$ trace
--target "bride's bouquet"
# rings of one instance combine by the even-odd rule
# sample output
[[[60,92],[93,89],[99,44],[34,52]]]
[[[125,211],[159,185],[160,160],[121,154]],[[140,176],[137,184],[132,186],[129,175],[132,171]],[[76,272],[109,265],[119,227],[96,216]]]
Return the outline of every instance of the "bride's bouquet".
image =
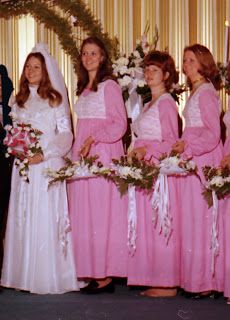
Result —
[[[4,144],[6,145],[7,149],[5,156],[8,157],[12,154],[16,159],[15,164],[19,169],[19,175],[27,182],[29,182],[28,173],[29,168],[29,164],[28,157],[32,157],[38,153],[43,154],[42,149],[40,145],[40,137],[42,134],[42,132],[32,127],[31,124],[17,123],[13,126],[9,125],[5,126],[6,136],[4,140]]]
[[[204,198],[207,202],[209,207],[213,207],[213,194],[214,192],[217,198],[218,199],[222,199],[229,195],[230,195],[230,169],[227,167],[223,168],[219,167],[204,166],[202,169],[206,182],[204,188],[203,194]]]

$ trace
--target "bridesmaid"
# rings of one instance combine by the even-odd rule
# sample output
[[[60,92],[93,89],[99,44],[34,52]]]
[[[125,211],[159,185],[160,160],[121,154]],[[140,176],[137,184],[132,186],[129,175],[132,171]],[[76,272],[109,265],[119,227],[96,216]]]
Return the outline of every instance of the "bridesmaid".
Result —
[[[156,225],[152,222],[152,211],[150,197],[142,191],[136,191],[137,213],[137,229],[136,250],[133,255],[129,255],[128,280],[128,284],[151,287],[141,293],[141,295],[154,297],[175,296],[177,292],[176,287],[180,285],[179,256],[179,245],[178,222],[177,195],[176,178],[168,178],[169,187],[170,207],[169,212],[172,219],[172,227],[170,236],[168,240],[164,237],[163,232],[159,232],[160,226],[159,218]],[[172,144],[178,139],[178,117],[177,106],[169,91],[173,84],[178,83],[179,77],[172,58],[167,52],[153,51],[144,58],[145,78],[147,83],[151,90],[152,100],[145,105],[143,111],[132,125],[132,129],[135,135],[134,148],[129,155],[130,157],[134,155],[138,158],[148,160],[151,158],[157,163],[160,156],[164,153],[170,153]]]
[[[121,199],[116,187],[113,183],[100,178],[93,178],[86,180],[80,180],[69,182],[69,202],[74,244],[75,261],[78,268],[78,278],[95,279],[82,291],[87,293],[112,292],[114,289],[111,277],[127,277],[127,203],[126,198]],[[122,142],[122,137],[126,131],[127,123],[126,113],[120,87],[113,78],[111,64],[104,44],[97,37],[91,37],[84,40],[81,47],[81,59],[79,69],[77,93],[79,97],[75,109],[78,119],[76,131],[76,138],[73,148],[73,159],[75,160],[81,157],[96,155],[100,156],[99,160],[105,165],[109,165],[112,158],[119,158],[124,154]]]
[[[224,275],[224,296],[227,297],[227,303],[230,304],[230,258],[229,239],[230,217],[230,197],[228,197],[223,201],[221,201],[221,211],[220,215],[223,214],[224,218],[224,240],[225,250],[224,255],[225,259],[225,263],[224,268],[225,266]],[[224,167],[228,166],[230,170],[230,99],[229,97],[228,105],[228,109],[224,117],[224,122],[226,126],[227,130],[227,138],[224,147],[224,156],[221,162],[222,167]],[[228,77],[230,80],[230,64],[229,62],[228,71]]]
[[[187,77],[187,82],[190,88],[191,92],[183,113],[185,120],[185,128],[181,140],[174,144],[173,148],[185,158],[193,158],[198,167],[198,171],[203,183],[204,179],[202,172],[202,167],[206,165],[214,166],[218,166],[222,158],[223,149],[220,134],[220,110],[221,112],[220,100],[216,90],[220,89],[221,81],[218,70],[211,53],[205,46],[198,44],[194,44],[184,49],[183,64],[183,71]],[[207,205],[202,196],[202,186],[200,180],[195,176],[181,177],[181,194],[180,198],[181,216],[181,286],[185,291],[195,293],[187,295],[198,298],[210,295],[212,290],[217,291],[223,291],[223,255],[222,232],[222,220],[218,221],[219,225],[219,252],[214,252],[214,248],[210,248],[212,237],[211,233],[213,224],[212,209],[208,209]]]

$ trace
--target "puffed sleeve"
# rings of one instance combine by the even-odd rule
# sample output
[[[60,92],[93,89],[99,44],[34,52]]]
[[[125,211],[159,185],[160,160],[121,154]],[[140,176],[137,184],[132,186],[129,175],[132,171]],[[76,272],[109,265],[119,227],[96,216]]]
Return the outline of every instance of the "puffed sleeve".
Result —
[[[175,143],[178,138],[178,115],[176,103],[170,99],[165,99],[160,101],[158,106],[159,110],[159,114],[161,127],[161,133],[162,137],[161,141],[157,140],[150,140],[138,141],[138,139],[136,144],[135,142],[135,147],[142,146],[146,146],[147,152],[145,158],[148,159],[152,157],[158,159],[163,153],[167,153],[171,151],[173,143]]]
[[[182,138],[185,142],[185,150],[183,156],[187,157],[198,156],[212,151],[217,146],[220,141],[220,123],[219,102],[218,98],[215,92],[210,90],[205,90],[200,94],[199,99],[199,105],[203,127],[198,129],[191,134],[190,133],[187,139],[186,134],[185,130],[184,140],[183,137]]]
[[[72,130],[71,126],[70,113],[68,108],[62,104],[61,105],[55,108],[56,132],[56,133],[53,139],[51,140],[43,151],[44,159],[46,160],[50,158],[57,157],[61,157],[66,155],[70,149],[72,144],[73,137]]]
[[[127,118],[124,104],[120,87],[115,81],[109,80],[106,84],[104,90],[104,95],[106,111],[106,119],[101,121],[101,125],[99,129],[94,131],[92,135],[95,141],[95,143],[99,142],[106,143],[113,143],[121,139],[124,134],[125,134],[127,126]]]

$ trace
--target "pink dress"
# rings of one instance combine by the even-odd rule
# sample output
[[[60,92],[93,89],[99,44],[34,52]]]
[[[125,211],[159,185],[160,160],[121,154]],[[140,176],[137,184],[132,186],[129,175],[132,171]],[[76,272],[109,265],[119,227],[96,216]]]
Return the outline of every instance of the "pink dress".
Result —
[[[220,204],[220,214],[223,215],[224,221],[224,242],[225,250],[224,254],[225,260],[224,281],[224,296],[229,297],[230,297],[230,244],[229,246],[230,240],[230,232],[229,234],[230,226],[230,197],[227,197],[226,199],[222,201],[221,199]],[[224,146],[224,152],[225,156],[230,154],[230,98],[229,100],[229,106],[227,112],[225,113],[224,120],[227,130],[228,135]]]
[[[159,226],[157,222],[156,226],[152,221],[151,195],[147,195],[142,191],[136,191],[137,217],[137,229],[136,250],[133,255],[129,255],[128,274],[128,285],[136,285],[170,287],[178,286],[180,282],[180,273],[179,266],[180,248],[178,228],[178,216],[179,210],[177,207],[177,178],[168,178],[170,205],[170,214],[172,217],[172,231],[168,242],[162,233],[159,233]],[[156,163],[163,153],[171,151],[172,144],[178,139],[178,116],[176,103],[169,93],[164,94],[151,106],[147,104],[140,115],[133,124],[132,129],[137,137],[135,141],[134,147],[145,146],[147,147],[146,159],[152,158]]]
[[[212,209],[208,209],[207,203],[203,198],[202,193],[203,189],[200,180],[195,176],[181,177],[181,193],[180,191],[181,212],[181,287],[190,292],[200,292],[210,290],[223,291],[223,228],[221,216],[218,221],[219,241],[220,249],[219,254],[215,259],[215,269],[212,268],[212,252],[211,247]],[[204,183],[204,178],[202,172],[202,167],[206,165],[218,166],[223,156],[223,150],[222,143],[220,139],[220,101],[216,91],[211,83],[207,83],[200,86],[188,100],[183,113],[185,120],[185,128],[181,139],[185,142],[185,152],[181,155],[187,158],[192,157],[198,167],[199,175]]]
[[[88,179],[76,180],[69,183],[68,192],[75,259],[76,264],[78,267],[78,278],[102,278],[110,276],[123,277],[127,277],[127,197],[121,198],[116,186],[111,182],[106,181],[102,178],[90,178]],[[79,150],[86,138],[91,135],[95,141],[91,148],[89,156],[94,155],[100,155],[99,160],[105,165],[109,165],[112,158],[119,158],[123,153],[123,147],[121,139],[125,132],[127,123],[124,105],[120,88],[116,82],[112,80],[107,80],[99,84],[97,92],[86,90],[80,96],[75,107],[78,118],[77,126],[76,139],[73,148],[73,159],[77,160]]]

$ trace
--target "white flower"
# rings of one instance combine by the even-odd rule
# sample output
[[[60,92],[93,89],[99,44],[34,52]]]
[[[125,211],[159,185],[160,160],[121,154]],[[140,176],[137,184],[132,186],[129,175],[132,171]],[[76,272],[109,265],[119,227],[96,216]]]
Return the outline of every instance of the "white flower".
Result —
[[[26,171],[24,170],[20,170],[20,174],[23,176],[27,175],[26,174]]]
[[[134,56],[139,59],[141,58],[140,55],[140,54],[136,49],[133,53]]]
[[[23,161],[24,164],[27,164],[29,161],[26,157]]]
[[[189,170],[195,170],[196,166],[196,165],[194,161],[188,161],[186,164],[186,168]]]
[[[162,167],[164,166],[169,167],[174,166],[178,166],[178,165],[180,161],[180,159],[179,158],[175,156],[176,157],[169,157],[162,160],[159,166]]]
[[[71,177],[73,174],[73,172],[72,168],[68,168],[65,173],[67,176]]]
[[[34,132],[33,132],[29,135],[33,138],[37,137],[36,136]]]
[[[146,81],[144,80],[138,80],[137,85],[139,87],[144,87],[146,85]]]
[[[13,127],[10,125],[5,125],[4,129],[8,131],[12,129]]]
[[[130,76],[125,75],[123,78],[118,79],[118,81],[121,87],[125,87],[129,85],[130,84],[132,80]]]
[[[224,185],[224,179],[220,176],[215,176],[211,179],[210,184],[211,185],[217,185],[215,186],[220,187]]]
[[[116,64],[120,66],[127,66],[129,62],[129,59],[125,57],[120,57],[120,58],[116,60]]]
[[[25,164],[22,162],[19,163],[19,168],[22,169],[24,169],[25,168]]]
[[[123,67],[119,68],[119,73],[122,75],[126,74],[128,70],[127,66],[121,66]]]
[[[34,155],[34,153],[30,150],[28,150],[27,154],[29,157],[33,157]]]

